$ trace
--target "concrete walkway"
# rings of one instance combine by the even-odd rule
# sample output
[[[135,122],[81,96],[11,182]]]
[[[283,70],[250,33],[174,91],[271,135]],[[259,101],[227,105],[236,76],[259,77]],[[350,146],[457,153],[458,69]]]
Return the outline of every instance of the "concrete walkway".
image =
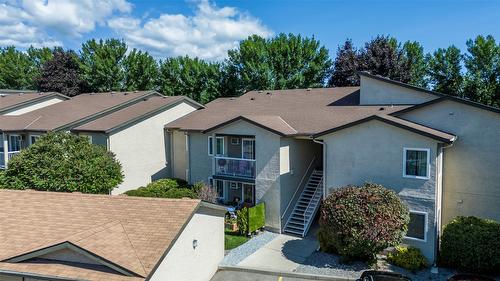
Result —
[[[255,268],[267,270],[276,270],[293,272],[299,266],[319,247],[317,239],[314,236],[303,238],[282,234],[280,234],[272,240],[250,255],[237,264],[238,266],[242,267]]]

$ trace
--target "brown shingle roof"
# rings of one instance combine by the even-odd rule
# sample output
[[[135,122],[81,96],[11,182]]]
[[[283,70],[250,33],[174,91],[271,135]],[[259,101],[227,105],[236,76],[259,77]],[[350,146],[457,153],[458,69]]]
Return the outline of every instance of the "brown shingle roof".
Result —
[[[75,131],[92,131],[107,132],[116,128],[123,124],[140,118],[144,116],[162,109],[167,108],[182,101],[188,102],[200,108],[203,106],[183,96],[153,96],[148,99],[129,106],[125,108],[104,116],[93,121],[84,124],[72,130]]]
[[[0,116],[0,130],[7,131],[47,131],[54,130],[74,122],[80,121],[92,116],[102,113],[114,107],[118,106],[156,94],[158,93],[147,91],[140,92],[128,92],[85,94],[78,95],[69,100],[26,113],[18,116]]]
[[[301,89],[266,91],[252,91],[236,98],[221,98],[207,104],[205,109],[199,110],[166,125],[166,128],[199,131],[206,131],[230,120],[236,120],[240,117],[247,117],[263,126],[272,128],[283,135],[303,135],[308,136],[336,127],[377,114],[388,114],[405,108],[408,106],[359,106],[359,87],[339,87],[335,88]]]
[[[47,264],[42,267],[36,265],[28,267],[25,262],[14,264],[5,261],[38,250],[57,245],[64,242],[69,242],[139,276],[146,277],[152,270],[198,207],[200,201],[187,199],[161,199],[120,196],[98,195],[27,191],[0,190],[0,226],[0,270],[16,269],[39,274],[49,274],[62,277],[75,277],[86,272],[74,266],[69,271],[80,273],[68,276],[68,265]],[[90,280],[116,280],[108,278]],[[124,278],[118,280],[130,280]]]
[[[38,100],[42,101],[51,97],[56,97],[58,96],[62,98],[69,99],[69,98],[63,96],[57,93],[52,92],[38,93],[34,92],[22,93],[11,94],[5,95],[0,92],[0,112],[24,104],[29,104],[37,101]]]

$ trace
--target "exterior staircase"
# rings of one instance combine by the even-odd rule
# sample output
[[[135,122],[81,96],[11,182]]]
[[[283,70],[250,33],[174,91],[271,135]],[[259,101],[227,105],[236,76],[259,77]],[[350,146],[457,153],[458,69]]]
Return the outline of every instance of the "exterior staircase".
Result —
[[[284,232],[293,235],[298,235],[302,237],[306,236],[307,233],[319,208],[320,203],[323,193],[323,170],[314,170],[310,176],[307,183],[302,192],[284,228]]]

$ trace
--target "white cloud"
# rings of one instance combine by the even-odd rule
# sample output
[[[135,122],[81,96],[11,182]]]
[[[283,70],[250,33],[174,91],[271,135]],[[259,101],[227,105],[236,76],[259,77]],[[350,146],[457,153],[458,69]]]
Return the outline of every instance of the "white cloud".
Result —
[[[26,47],[30,45],[39,46],[47,46],[62,45],[61,41],[55,40],[49,35],[53,33],[60,36],[80,37],[83,34],[94,30],[98,24],[104,25],[107,18],[111,17],[115,12],[124,13],[129,13],[132,9],[132,5],[125,0],[20,0],[18,1],[9,1],[0,5],[0,45],[14,45],[20,47]]]
[[[130,46],[148,50],[155,56],[160,57],[186,55],[199,57],[205,59],[218,60],[227,56],[227,50],[237,47],[239,41],[253,34],[268,37],[273,33],[257,19],[232,7],[219,8],[206,0],[200,0],[193,16],[187,16],[180,14],[162,14],[156,18],[148,18],[144,20],[132,17],[117,17],[108,21],[108,25],[127,41]]]

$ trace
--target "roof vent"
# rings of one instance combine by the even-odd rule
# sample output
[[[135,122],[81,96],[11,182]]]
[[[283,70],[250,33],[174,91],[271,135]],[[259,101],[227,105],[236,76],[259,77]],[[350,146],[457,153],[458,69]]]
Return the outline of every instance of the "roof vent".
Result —
[[[7,95],[3,94],[0,94],[0,97],[5,97]]]
[[[228,99],[232,101],[236,99],[232,97]]]
[[[20,96],[25,94],[22,92],[19,93]]]
[[[111,91],[110,94],[112,94],[112,95],[116,93],[117,92]]]
[[[258,93],[263,93],[263,91],[261,90],[259,90]]]
[[[384,107],[380,107],[379,110],[380,111],[382,111],[386,109]]]
[[[90,93],[88,94],[90,95],[94,95],[96,93],[92,92]]]
[[[268,95],[269,95],[273,94],[270,92],[265,93]]]
[[[311,91],[312,89],[311,88],[307,88],[306,91]]]
[[[250,100],[252,100],[252,101],[256,99],[253,97],[251,97]]]
[[[123,94],[126,95],[128,95],[128,92],[124,92]]]
[[[132,91],[135,93],[138,93],[138,91],[136,90]]]

